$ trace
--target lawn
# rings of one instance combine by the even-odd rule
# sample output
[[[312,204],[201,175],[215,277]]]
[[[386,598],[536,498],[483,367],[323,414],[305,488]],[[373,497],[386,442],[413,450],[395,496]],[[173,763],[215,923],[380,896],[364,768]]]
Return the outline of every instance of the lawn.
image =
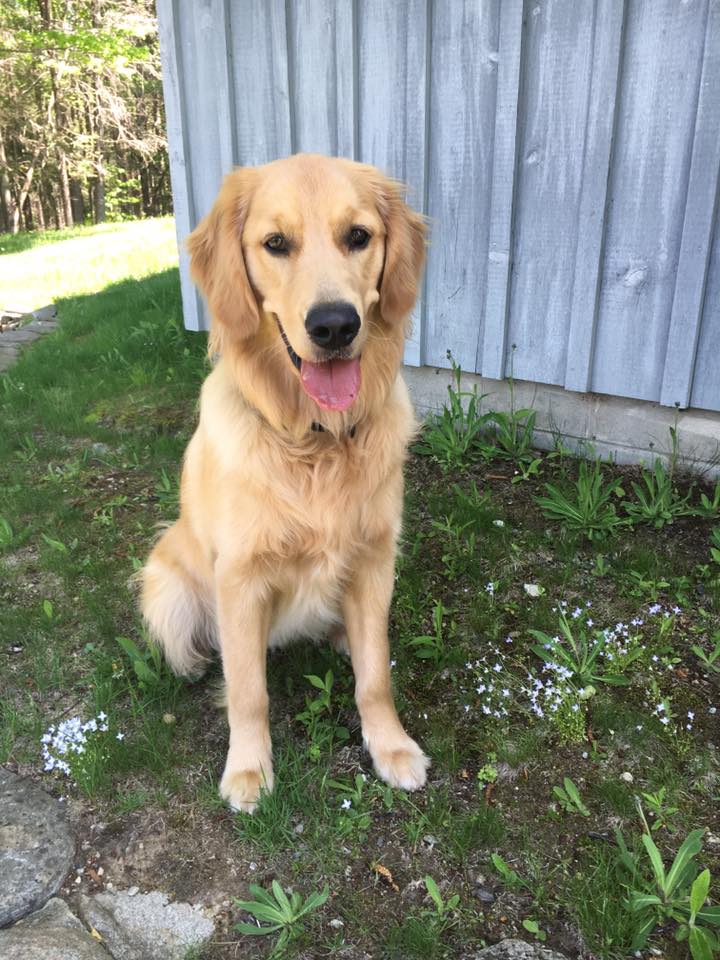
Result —
[[[376,781],[361,742],[349,662],[325,647],[302,644],[271,654],[268,667],[277,787],[253,817],[231,814],[216,795],[226,744],[226,721],[216,706],[219,671],[192,685],[173,678],[143,639],[131,577],[147,553],[159,523],[176,517],[179,461],[194,424],[198,389],[206,370],[204,336],[183,331],[172,223],[166,220],[113,227],[0,255],[0,273],[14,291],[58,302],[59,330],[31,347],[0,381],[0,670],[0,760],[63,797],[83,843],[77,891],[138,886],[214,906],[218,934],[203,958],[287,957],[471,958],[481,946],[511,936],[552,946],[571,957],[621,958],[652,949],[677,960],[689,955],[688,937],[697,956],[712,956],[720,874],[720,487],[682,477],[682,450],[651,472],[574,459],[559,440],[551,455],[531,450],[532,411],[493,416],[476,397],[450,394],[445,414],[427,426],[408,463],[405,528],[391,623],[395,685],[401,716],[433,760],[428,788],[415,795],[392,790]],[[252,916],[270,917],[273,891],[315,898],[283,934],[247,935]]]

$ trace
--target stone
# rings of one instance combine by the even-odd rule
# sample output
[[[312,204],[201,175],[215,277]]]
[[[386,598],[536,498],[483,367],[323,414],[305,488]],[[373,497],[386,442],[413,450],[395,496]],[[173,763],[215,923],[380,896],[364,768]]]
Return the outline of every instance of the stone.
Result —
[[[93,928],[101,935],[104,944],[115,960],[182,960],[190,948],[203,945],[214,934],[214,923],[204,915],[201,908],[185,903],[170,903],[167,895],[158,891],[130,896],[124,890],[80,897],[78,913],[88,927]]]
[[[476,953],[475,960],[568,960],[565,956],[556,951],[538,944],[532,944],[516,939],[506,939]]]
[[[62,900],[53,897],[41,910],[31,914],[8,929],[0,930],[0,956],[5,960],[108,960],[108,955],[97,940],[87,932],[83,925],[70,911]]]
[[[42,906],[58,892],[73,862],[75,847],[74,838],[67,824],[61,805],[33,783],[0,768],[0,907],[0,927],[5,927]]]

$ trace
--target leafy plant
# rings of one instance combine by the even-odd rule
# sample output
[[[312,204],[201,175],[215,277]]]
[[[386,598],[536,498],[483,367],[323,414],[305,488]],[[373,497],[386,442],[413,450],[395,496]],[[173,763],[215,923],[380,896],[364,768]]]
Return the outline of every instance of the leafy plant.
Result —
[[[562,809],[569,813],[578,813],[585,817],[590,817],[590,812],[581,799],[578,789],[574,782],[566,776],[563,781],[563,787],[557,786],[553,786],[553,793],[557,798]]]
[[[0,547],[9,545],[12,541],[14,536],[13,530],[8,520],[4,517],[0,515]]]
[[[161,685],[165,668],[160,648],[148,639],[143,650],[131,638],[119,636],[115,639],[132,663],[133,669],[138,679],[140,688],[143,692],[147,692]]]
[[[484,396],[478,395],[476,384],[469,391],[461,389],[462,372],[449,351],[447,355],[452,367],[453,384],[448,385],[448,401],[441,413],[431,416],[428,420],[420,440],[415,446],[415,452],[433,457],[445,471],[463,468],[482,458],[482,439],[490,414],[480,414],[480,406]]]
[[[476,556],[476,535],[474,531],[468,529],[474,525],[474,520],[469,520],[463,523],[457,520],[454,515],[449,516],[445,515],[440,521],[432,521],[433,528],[446,537],[445,548],[441,557],[441,561],[445,569],[445,573],[449,580],[454,580],[466,571],[469,565]]]
[[[669,823],[670,818],[679,812],[679,808],[666,804],[665,800],[667,791],[665,787],[661,787],[656,793],[642,793],[642,797],[649,811],[653,817],[653,821],[651,831],[655,832],[665,827],[674,832],[674,828]]]
[[[694,508],[693,513],[698,516],[713,520],[720,520],[720,481],[718,481],[715,486],[712,498],[703,493],[700,494],[700,504]]]
[[[274,945],[271,956],[279,956],[292,939],[298,936],[302,928],[302,919],[325,904],[329,896],[329,888],[327,884],[321,892],[314,892],[304,900],[298,892],[292,892],[289,898],[276,879],[272,880],[271,893],[253,883],[248,888],[253,899],[248,901],[235,900],[235,906],[255,917],[257,924],[241,921],[234,926],[236,930],[244,935],[267,936],[279,932],[280,935]]]
[[[674,485],[672,470],[666,470],[661,460],[656,458],[652,471],[643,470],[641,483],[632,482],[631,486],[635,494],[636,502],[626,501],[622,503],[632,523],[647,523],[658,529],[678,517],[689,515],[694,511],[688,506],[691,493],[681,498]]]
[[[605,481],[604,475],[598,459],[591,464],[584,460],[579,465],[578,476],[574,486],[574,495],[567,495],[556,485],[547,483],[544,485],[548,496],[535,498],[547,518],[560,522],[569,530],[581,533],[592,541],[598,541],[614,533],[628,521],[618,515],[612,498],[623,496],[624,491],[618,480]]]
[[[509,865],[499,854],[493,853],[490,858],[493,866],[501,878],[504,884],[510,888],[518,890],[524,888],[529,888],[528,883],[513,869]]]
[[[630,682],[629,678],[622,673],[607,671],[605,665],[606,661],[601,658],[608,644],[608,640],[602,631],[595,631],[594,635],[589,636],[585,626],[578,621],[574,633],[565,613],[560,613],[559,624],[562,636],[551,636],[541,631],[532,629],[528,632],[540,642],[531,647],[532,651],[547,663],[558,664],[569,671],[575,684],[583,687],[585,699],[595,693],[595,684],[602,683],[618,686],[627,686]],[[624,666],[628,666],[640,656],[640,650],[630,650],[625,657]]]
[[[448,916],[456,909],[460,901],[460,897],[456,894],[444,900],[436,883],[432,877],[427,875],[424,880],[427,891],[434,905],[434,910],[428,912],[434,917],[439,920],[446,920]]]
[[[305,709],[295,717],[305,727],[311,742],[308,753],[311,759],[318,760],[324,750],[330,750],[335,742],[345,742],[349,737],[349,732],[346,727],[336,724],[333,714],[332,697],[332,690],[334,683],[334,675],[329,669],[323,678],[313,675],[305,675],[305,679],[319,692],[314,699],[307,695]]]
[[[711,533],[711,543],[710,550],[711,556],[715,563],[720,564],[720,527],[718,528],[714,528]]]
[[[418,636],[409,641],[408,646],[413,647],[416,658],[431,660],[438,665],[447,658],[448,653],[443,626],[443,619],[447,611],[442,602],[438,601],[434,605],[432,614],[433,634]],[[450,632],[454,634],[455,624],[451,621]]]
[[[547,934],[540,927],[538,922],[532,918],[527,918],[522,921],[523,928],[534,935],[538,941],[543,942],[547,939]]]
[[[537,412],[531,409],[514,410],[511,399],[511,408],[510,412],[493,411],[488,414],[487,422],[495,427],[492,436],[494,443],[494,448],[489,448],[488,455],[518,462],[525,462],[534,460],[532,445],[534,434]]]
[[[677,922],[676,939],[680,941],[688,940],[693,960],[712,960],[713,952],[718,949],[718,936],[710,927],[720,927],[720,907],[706,906],[711,879],[709,870],[700,871],[696,858],[702,847],[703,828],[691,831],[680,847],[670,867],[666,870],[661,853],[652,837],[643,813],[640,808],[644,829],[642,841],[650,867],[649,875],[644,861],[630,852],[619,829],[615,829],[619,863],[629,875],[627,909],[637,916],[631,950],[641,950],[656,927],[670,920]]]
[[[341,835],[346,835],[354,831],[360,831],[359,841],[363,842],[366,836],[365,832],[370,826],[370,815],[364,807],[364,798],[368,788],[367,782],[363,774],[356,774],[352,783],[338,781],[331,779],[326,780],[327,786],[343,794],[344,798],[341,805],[342,814],[339,831]],[[392,788],[385,788],[390,791],[390,803],[392,806]]]
[[[720,630],[713,637],[715,645],[713,650],[708,654],[698,645],[692,645],[691,649],[702,662],[708,672],[720,673]]]

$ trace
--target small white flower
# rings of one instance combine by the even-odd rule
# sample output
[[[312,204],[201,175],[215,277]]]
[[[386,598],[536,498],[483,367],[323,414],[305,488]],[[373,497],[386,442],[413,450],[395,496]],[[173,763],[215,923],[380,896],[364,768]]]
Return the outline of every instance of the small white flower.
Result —
[[[342,809],[350,809],[352,806],[352,801],[348,798],[347,798],[342,801],[341,805]]]
[[[583,759],[587,760],[589,755],[587,751],[583,751],[581,756],[582,756]]]
[[[498,519],[493,521],[493,525],[497,527],[504,527],[504,521],[500,519]]]
[[[391,660],[390,663],[390,668],[392,669],[396,667],[396,660]]]
[[[536,598],[540,596],[544,593],[544,588],[538,584],[534,583],[524,583],[524,590],[527,595],[533,598]]]
[[[665,716],[664,716],[660,718],[660,722],[664,725],[667,726],[670,722],[670,721],[669,717]]]
[[[695,713],[692,711],[687,711],[687,716],[690,721],[693,721],[695,717]]]
[[[116,739],[121,742],[124,738],[124,734],[122,732],[118,732],[116,735]]]

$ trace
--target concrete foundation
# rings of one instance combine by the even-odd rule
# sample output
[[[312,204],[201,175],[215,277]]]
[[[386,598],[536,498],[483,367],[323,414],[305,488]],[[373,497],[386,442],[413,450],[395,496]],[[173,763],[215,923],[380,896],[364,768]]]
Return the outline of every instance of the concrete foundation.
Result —
[[[514,387],[514,409],[531,408],[537,412],[536,441],[539,449],[552,449],[558,437],[570,448],[581,451],[591,445],[596,454],[622,464],[651,463],[657,455],[666,457],[672,446],[670,427],[677,427],[681,466],[685,470],[712,479],[720,478],[720,413],[692,409],[677,410],[649,402],[590,393],[575,393],[556,386],[515,380]],[[429,367],[404,367],[403,373],[420,418],[441,408],[447,399],[447,387],[453,382],[451,370]],[[508,381],[499,381],[472,374],[463,374],[462,388],[470,391],[475,384],[479,395],[485,394],[481,409],[507,411],[512,406]]]

